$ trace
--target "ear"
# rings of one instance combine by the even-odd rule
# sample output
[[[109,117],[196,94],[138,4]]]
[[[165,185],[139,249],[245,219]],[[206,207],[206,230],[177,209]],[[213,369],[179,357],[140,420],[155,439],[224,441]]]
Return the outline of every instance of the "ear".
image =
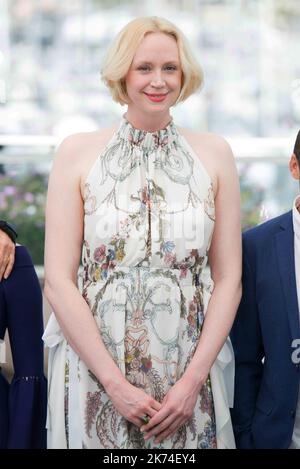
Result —
[[[299,180],[300,178],[300,170],[299,166],[298,161],[294,153],[293,153],[290,159],[289,166],[290,171],[293,178]]]

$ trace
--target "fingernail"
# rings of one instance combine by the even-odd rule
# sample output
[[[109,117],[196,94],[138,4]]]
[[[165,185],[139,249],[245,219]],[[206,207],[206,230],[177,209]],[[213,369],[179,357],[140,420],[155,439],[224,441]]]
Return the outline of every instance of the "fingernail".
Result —
[[[140,429],[141,432],[144,432],[145,428],[145,426],[142,426]]]

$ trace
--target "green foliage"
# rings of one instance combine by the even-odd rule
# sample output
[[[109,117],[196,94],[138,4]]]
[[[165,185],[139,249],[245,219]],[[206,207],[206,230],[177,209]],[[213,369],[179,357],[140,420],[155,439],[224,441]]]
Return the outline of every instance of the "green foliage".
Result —
[[[241,178],[240,185],[241,183],[241,203],[242,211],[241,216],[242,230],[244,231],[259,224],[261,220],[260,214],[263,200],[263,192],[255,188],[246,185]]]
[[[44,224],[46,193],[47,181],[48,175],[37,173],[25,174],[20,176],[0,175],[0,218],[5,220],[12,224],[16,229],[18,233],[18,237],[17,242],[27,247],[36,265],[42,265],[44,260]]]

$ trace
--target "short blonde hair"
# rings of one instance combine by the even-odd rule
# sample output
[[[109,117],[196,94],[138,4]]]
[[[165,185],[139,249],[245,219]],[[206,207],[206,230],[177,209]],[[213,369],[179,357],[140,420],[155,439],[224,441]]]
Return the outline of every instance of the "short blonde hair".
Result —
[[[105,58],[101,73],[102,78],[104,82],[109,88],[114,100],[122,105],[130,103],[126,89],[125,78],[129,70],[136,51],[140,43],[146,34],[153,32],[161,32],[170,35],[176,40],[178,48],[180,61],[183,74],[181,91],[175,104],[184,101],[202,85],[203,81],[203,71],[191,52],[190,47],[183,33],[171,22],[163,18],[155,16],[151,17],[140,17],[133,20],[126,25],[118,34],[112,43]]]

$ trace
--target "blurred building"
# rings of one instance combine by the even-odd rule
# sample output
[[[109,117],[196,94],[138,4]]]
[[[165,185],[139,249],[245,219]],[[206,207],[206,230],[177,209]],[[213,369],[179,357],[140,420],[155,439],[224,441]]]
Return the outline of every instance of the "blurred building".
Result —
[[[66,0],[0,0],[0,134],[26,133],[59,135],[83,129],[94,129],[110,123],[123,111],[121,107],[113,103],[100,79],[101,62],[108,45],[117,32],[130,20],[136,16],[157,14],[173,21],[185,32],[204,70],[205,82],[203,90],[190,98],[186,103],[174,111],[176,118],[192,128],[208,130],[230,136],[289,136],[300,124],[300,5],[298,0],[171,0],[148,1]]]

